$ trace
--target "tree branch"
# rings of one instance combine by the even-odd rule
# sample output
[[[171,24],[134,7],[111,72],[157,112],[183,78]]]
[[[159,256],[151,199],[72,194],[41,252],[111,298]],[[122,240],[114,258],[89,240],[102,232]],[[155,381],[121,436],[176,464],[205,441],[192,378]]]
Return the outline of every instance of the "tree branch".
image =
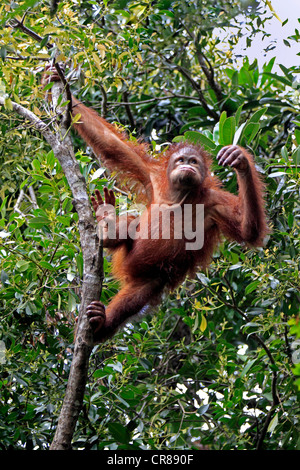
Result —
[[[110,105],[125,105],[127,104],[131,106],[140,105],[146,104],[159,101],[162,101],[174,98],[189,100],[196,101],[200,101],[194,96],[183,95],[179,95],[172,93],[171,95],[167,95],[160,97],[150,98],[145,100],[137,101],[127,101],[129,102],[121,101],[108,101],[107,104]]]
[[[124,104],[127,115],[129,120],[130,125],[132,132],[135,128],[135,121],[129,104],[128,99],[128,93],[126,90],[123,94]]]
[[[161,53],[151,49],[152,52],[157,55],[165,62],[173,67],[173,68],[178,70],[190,83],[192,87],[196,92],[198,96],[198,99],[209,116],[213,118],[216,122],[219,121],[219,116],[217,112],[209,106],[205,98],[201,88],[198,84],[190,74],[188,70],[185,69],[185,68],[178,64],[174,64],[171,58],[166,57]]]
[[[10,101],[14,111],[30,122],[37,131],[40,132],[50,145],[52,148],[56,148],[58,143],[53,133],[49,129],[48,125],[41,120],[32,112],[26,108],[16,102]],[[3,97],[0,97],[0,104],[5,105],[7,100]]]
[[[193,79],[187,70],[183,67],[179,65],[175,65],[175,67],[191,84],[194,89],[197,93],[200,101],[203,107],[209,116],[211,116],[215,121],[219,121],[219,116],[217,112],[216,112],[211,108],[209,106],[200,87],[197,82]],[[167,62],[171,63],[168,58]]]
[[[224,97],[222,89],[220,85],[216,81],[214,75],[214,69],[201,49],[197,40],[193,32],[192,32],[181,22],[184,28],[187,32],[192,40],[196,51],[196,55],[201,68],[203,72],[207,79],[208,83],[215,94],[219,103],[223,101]]]

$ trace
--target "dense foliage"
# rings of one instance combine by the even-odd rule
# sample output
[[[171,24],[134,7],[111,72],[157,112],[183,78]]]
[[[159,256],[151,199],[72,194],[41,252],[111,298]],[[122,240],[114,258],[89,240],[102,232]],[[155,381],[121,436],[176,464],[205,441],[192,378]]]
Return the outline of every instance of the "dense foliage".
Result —
[[[259,68],[257,61],[250,63],[246,56],[237,64],[232,50],[242,33],[239,14],[243,14],[249,30],[248,45],[256,32],[263,29],[269,8],[254,1],[201,0],[187,1],[105,1],[75,0],[57,2],[26,0],[16,3],[5,0],[0,7],[2,20],[1,47],[0,92],[7,100],[1,109],[0,244],[1,283],[0,288],[0,448],[5,449],[47,449],[52,440],[72,358],[74,321],[80,300],[83,265],[77,226],[77,217],[65,177],[49,146],[35,130],[12,111],[11,100],[19,102],[51,125],[52,121],[40,82],[45,65],[59,50],[59,60],[66,64],[66,76],[74,83],[72,89],[85,103],[98,109],[108,120],[122,123],[135,138],[142,134],[156,149],[173,140],[189,139],[199,142],[215,156],[220,146],[236,142],[250,149],[266,182],[266,197],[271,231],[264,249],[252,250],[227,242],[221,245],[209,270],[186,282],[164,302],[158,311],[121,331],[111,342],[94,348],[83,409],[74,438],[74,448],[95,449],[186,449],[207,445],[212,449],[299,449],[300,330],[299,221],[300,166],[299,67],[275,69],[274,59]],[[101,172],[89,149],[74,135],[76,153],[90,193],[114,180]],[[110,274],[110,261],[106,259],[102,298],[105,303],[118,289]],[[215,160],[214,169],[231,192],[237,190],[233,172],[217,166]],[[300,35],[297,30],[289,39],[289,46],[299,43]],[[235,27],[235,35],[220,35],[230,25]],[[40,36],[40,40],[30,37],[23,25]]]

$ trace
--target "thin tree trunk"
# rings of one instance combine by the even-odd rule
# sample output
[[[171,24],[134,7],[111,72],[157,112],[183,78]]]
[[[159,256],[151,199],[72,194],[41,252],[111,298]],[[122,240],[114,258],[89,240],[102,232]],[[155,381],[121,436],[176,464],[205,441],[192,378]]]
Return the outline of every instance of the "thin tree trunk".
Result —
[[[67,387],[54,438],[50,450],[64,450],[71,449],[71,442],[83,401],[85,388],[88,376],[89,359],[93,346],[93,339],[92,332],[85,315],[86,308],[92,301],[100,299],[103,275],[102,250],[95,229],[95,223],[89,199],[87,193],[85,180],[80,171],[80,167],[73,154],[73,146],[68,131],[63,122],[68,123],[67,117],[62,122],[59,128],[60,135],[65,135],[60,145],[60,151],[56,155],[60,162],[69,184],[74,198],[73,202],[79,217],[78,225],[83,256],[83,263],[84,269],[81,301],[73,357]],[[52,86],[52,97],[54,110],[59,96],[63,91],[63,85],[60,81]]]
[[[80,167],[74,156],[73,147],[68,130],[65,126],[68,122],[67,118],[62,120],[55,133],[50,130],[48,126],[33,113],[18,103],[11,102],[13,109],[31,123],[45,138],[53,150],[55,157],[59,160],[73,195],[73,202],[79,217],[78,226],[83,257],[83,264],[84,268],[81,299],[73,357],[66,391],[55,435],[50,450],[63,450],[70,449],[74,432],[83,401],[85,388],[88,375],[89,358],[93,347],[93,341],[92,332],[85,314],[86,308],[91,301],[100,299],[103,277],[102,248],[96,233],[96,226],[87,192],[85,180],[80,171]],[[55,104],[60,94],[64,92],[62,83],[55,83],[52,88],[52,97]],[[0,96],[0,104],[5,105],[5,99]]]

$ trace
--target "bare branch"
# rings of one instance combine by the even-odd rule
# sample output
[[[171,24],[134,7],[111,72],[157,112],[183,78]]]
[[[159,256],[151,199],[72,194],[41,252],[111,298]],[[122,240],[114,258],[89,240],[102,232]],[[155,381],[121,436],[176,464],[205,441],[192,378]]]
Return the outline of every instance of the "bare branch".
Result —
[[[26,221],[28,220],[26,215],[21,211],[19,207],[24,198],[25,194],[25,193],[24,189],[21,189],[16,203],[14,207],[14,211],[18,213],[23,217],[24,217]]]
[[[209,106],[205,98],[200,86],[198,84],[191,76],[189,72],[183,67],[179,65],[175,65],[175,67],[191,84],[194,89],[197,93],[199,97],[199,101],[200,101],[203,107],[209,116],[211,116],[214,120],[218,121],[219,120],[219,116],[217,112],[216,112],[210,107]]]
[[[129,121],[131,129],[132,130],[134,130],[135,126],[135,122],[131,109],[129,105],[128,98],[128,93],[126,90],[123,94],[124,103],[125,108]]]
[[[58,143],[57,139],[54,135],[49,129],[48,125],[41,120],[32,112],[26,108],[16,102],[10,101],[14,111],[23,117],[31,123],[36,130],[40,132],[51,146],[52,147],[56,147]],[[5,105],[5,98],[0,97],[0,104]]]
[[[107,104],[108,104],[106,91],[103,86],[104,85],[100,85],[100,87],[103,99],[102,98],[101,109],[101,115],[104,119],[106,117],[107,113]]]
[[[174,98],[184,99],[188,100],[197,101],[198,103],[198,99],[194,96],[183,95],[171,94],[172,95],[167,95],[160,97],[150,98],[145,100],[137,101],[127,101],[129,102],[121,101],[122,102],[114,101],[115,102],[109,101],[106,103],[109,105],[125,105],[127,104],[131,106],[140,105],[146,104],[154,102],[166,100]]]
[[[30,201],[33,205],[34,208],[38,208],[38,206],[34,190],[35,189],[31,186],[29,186],[29,189],[30,199],[31,197]]]
[[[220,102],[224,99],[223,92],[221,86],[217,82],[214,77],[214,70],[212,66],[200,47],[198,42],[193,32],[188,29],[188,27],[181,22],[181,23],[189,35],[193,42],[196,51],[196,55],[199,63],[203,72],[207,79],[208,83],[213,91],[214,91],[219,102]]]

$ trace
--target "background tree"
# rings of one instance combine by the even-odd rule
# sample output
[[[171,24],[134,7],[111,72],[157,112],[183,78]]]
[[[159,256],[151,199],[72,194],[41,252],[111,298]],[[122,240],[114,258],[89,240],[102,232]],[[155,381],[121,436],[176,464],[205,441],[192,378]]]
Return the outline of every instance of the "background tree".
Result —
[[[77,96],[112,122],[122,123],[132,134],[132,140],[141,134],[157,149],[170,141],[188,138],[200,143],[215,156],[221,146],[236,142],[251,149],[266,182],[268,211],[272,232],[265,249],[249,251],[233,243],[223,243],[209,270],[198,274],[165,300],[159,311],[122,331],[110,342],[93,349],[83,407],[73,439],[73,448],[98,449],[185,449],[207,444],[213,449],[294,449],[299,448],[299,218],[299,191],[300,137],[298,67],[274,71],[274,59],[260,69],[256,61],[250,63],[246,56],[237,64],[232,49],[242,34],[241,17],[250,29],[248,45],[271,13],[266,2],[214,1],[147,1],[59,2],[56,13],[50,9],[50,2],[26,0],[20,5],[4,1],[0,9],[2,17],[0,91],[4,105],[1,109],[1,171],[0,207],[1,319],[0,444],[2,448],[44,449],[49,447],[54,435],[72,360],[74,321],[82,296],[83,258],[80,246],[80,225],[67,179],[49,144],[33,126],[14,112],[12,102],[22,105],[53,129],[55,115],[45,100],[40,81],[45,66],[55,57],[66,65],[66,76]],[[104,172],[77,136],[72,133],[76,158],[89,195],[106,184],[112,187],[114,178]],[[118,285],[111,279],[109,259],[105,259],[102,299],[105,303],[116,291]],[[236,190],[233,175],[229,169],[219,168],[215,162],[214,169],[232,192]],[[17,20],[44,39],[40,42],[15,26]],[[290,46],[300,41],[297,29],[289,39]],[[226,43],[220,39],[220,28],[228,33]],[[234,26],[235,35],[230,36],[229,25]]]

